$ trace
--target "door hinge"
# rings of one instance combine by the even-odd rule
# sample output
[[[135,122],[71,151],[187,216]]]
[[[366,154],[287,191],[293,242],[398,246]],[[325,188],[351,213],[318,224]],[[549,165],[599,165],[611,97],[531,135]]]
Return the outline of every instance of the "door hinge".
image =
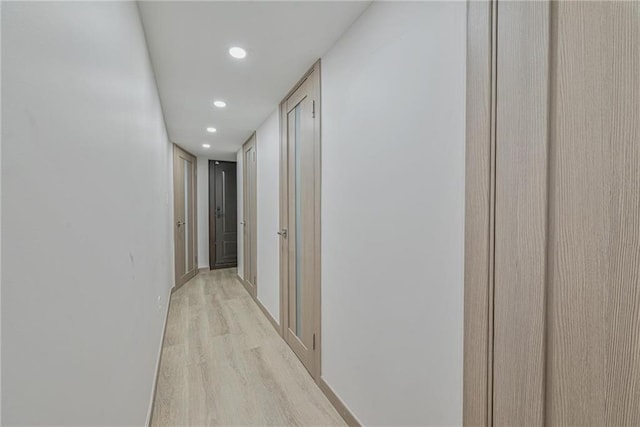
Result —
[[[314,332],[313,337],[313,350],[317,349],[316,348],[316,335]]]
[[[315,118],[315,103],[316,105],[315,100],[313,100],[312,105],[312,118]]]

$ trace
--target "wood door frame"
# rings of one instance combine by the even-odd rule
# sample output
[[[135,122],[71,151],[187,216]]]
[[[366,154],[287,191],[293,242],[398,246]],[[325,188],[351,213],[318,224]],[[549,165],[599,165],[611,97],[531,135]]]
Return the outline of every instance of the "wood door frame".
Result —
[[[237,162],[231,161],[214,160],[208,159],[208,206],[209,228],[209,270],[237,267],[237,261],[234,263],[224,264],[218,267],[215,266],[216,252],[216,219],[215,215],[212,215],[213,209],[215,202],[215,168],[216,164],[225,163],[233,163],[237,165]]]
[[[213,172],[215,168],[215,161],[208,159],[208,200],[209,234],[209,269],[213,271],[215,264],[215,260],[216,256],[215,249],[216,229],[215,231],[216,224],[215,215],[212,215],[213,204],[215,201],[215,190],[214,186],[215,180]]]
[[[314,239],[315,245],[314,273],[316,294],[314,295],[315,309],[314,321],[316,336],[312,376],[317,383],[322,382],[321,357],[322,336],[321,331],[321,128],[322,124],[321,117],[321,63],[320,58],[300,79],[287,94],[280,103],[280,151],[280,230],[288,229],[288,210],[289,206],[288,193],[288,142],[286,137],[287,127],[287,101],[313,72],[316,80],[314,98],[316,102],[315,109],[317,124],[315,128],[314,145],[315,167],[314,175],[315,189],[315,235]],[[281,236],[280,244],[280,334],[286,342],[286,330],[288,322],[289,297],[288,292],[288,245]]]
[[[497,0],[472,1],[468,0],[467,5],[466,139],[465,192],[464,309],[463,421],[463,425],[492,426],[493,390],[493,312],[495,247],[496,127],[497,12]]]
[[[198,248],[197,239],[197,157],[174,143],[173,146],[173,162],[172,169],[173,191],[174,196],[173,205],[173,221],[172,225],[174,229],[174,277],[175,281],[174,288],[176,289],[182,286],[197,274],[199,270],[198,265],[198,256],[197,252]],[[181,155],[191,158],[193,166],[192,171],[192,179],[193,184],[191,190],[191,206],[193,214],[192,223],[192,252],[194,255],[194,266],[193,273],[183,278],[179,277],[177,266],[177,248],[179,236],[178,229],[176,225],[177,209],[177,203],[176,196],[179,192],[176,172],[176,167]]]
[[[253,298],[257,300],[257,274],[256,270],[257,258],[257,134],[255,130],[242,146],[243,176],[243,249],[244,276],[242,283]],[[247,218],[247,208],[249,204],[249,197],[247,189],[248,177],[248,168],[246,164],[246,152],[253,147],[256,158],[256,168],[253,179],[253,211],[249,218]],[[244,240],[247,236],[247,222],[249,222],[249,226],[252,231],[250,238],[252,243],[251,248],[251,253],[248,254],[248,248]],[[247,279],[247,260],[251,258],[252,272],[254,275],[253,283]]]

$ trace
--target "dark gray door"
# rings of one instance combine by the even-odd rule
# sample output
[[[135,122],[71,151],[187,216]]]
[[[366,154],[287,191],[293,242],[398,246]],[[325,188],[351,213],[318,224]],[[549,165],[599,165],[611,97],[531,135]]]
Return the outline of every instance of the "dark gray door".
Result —
[[[209,160],[210,216],[210,265],[212,269],[237,266],[237,193],[236,162],[215,161]]]

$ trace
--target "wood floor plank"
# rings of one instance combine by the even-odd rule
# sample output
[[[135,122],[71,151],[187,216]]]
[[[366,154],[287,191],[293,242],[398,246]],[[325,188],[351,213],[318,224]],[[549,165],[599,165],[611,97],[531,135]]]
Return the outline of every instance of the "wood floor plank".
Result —
[[[314,382],[300,361],[276,332],[236,277],[236,269],[224,269],[199,274],[173,294],[167,322],[167,330],[163,349],[156,396],[151,426],[274,425],[305,425],[345,426],[343,420]]]

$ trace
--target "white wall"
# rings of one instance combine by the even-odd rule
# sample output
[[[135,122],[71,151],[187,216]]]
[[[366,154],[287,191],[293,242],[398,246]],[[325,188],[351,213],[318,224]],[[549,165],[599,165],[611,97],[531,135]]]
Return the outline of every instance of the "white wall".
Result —
[[[198,268],[210,268],[209,259],[209,168],[208,159],[203,157],[197,157],[197,222]]]
[[[256,131],[257,173],[257,298],[279,324],[279,253],[280,237],[276,234],[279,230],[279,149],[280,145],[279,134],[279,110],[277,107]]]
[[[322,59],[322,376],[364,425],[462,425],[464,164],[465,118],[465,36],[466,6],[464,2],[441,3],[429,2],[401,3],[374,3]]]
[[[148,411],[169,290],[173,283],[170,151],[136,2],[10,2],[2,4],[2,268],[2,424],[7,425],[144,425]]]

